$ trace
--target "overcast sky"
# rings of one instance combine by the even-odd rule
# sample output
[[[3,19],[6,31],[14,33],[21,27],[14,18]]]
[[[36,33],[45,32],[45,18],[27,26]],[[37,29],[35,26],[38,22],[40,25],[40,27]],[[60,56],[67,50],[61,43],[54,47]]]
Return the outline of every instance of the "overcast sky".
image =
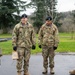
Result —
[[[57,0],[58,2],[56,7],[58,12],[63,12],[75,10],[75,0]],[[32,9],[26,9],[28,10],[24,12],[28,15],[29,15],[35,11]],[[27,0],[28,1],[30,0]],[[23,13],[23,12],[22,11],[22,13]],[[25,1],[25,0],[24,0],[24,1]]]
[[[57,11],[60,12],[64,12],[68,11],[75,10],[75,0],[58,0],[57,7]]]

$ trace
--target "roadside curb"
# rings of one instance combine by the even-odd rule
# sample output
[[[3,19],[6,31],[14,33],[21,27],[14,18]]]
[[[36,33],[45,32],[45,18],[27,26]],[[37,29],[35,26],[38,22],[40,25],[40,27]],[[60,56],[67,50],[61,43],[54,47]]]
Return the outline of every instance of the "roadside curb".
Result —
[[[55,52],[55,55],[75,55],[75,52]],[[36,54],[31,54],[34,55],[42,55],[42,53],[38,53]]]
[[[75,52],[57,52],[54,54],[59,55],[75,55]]]

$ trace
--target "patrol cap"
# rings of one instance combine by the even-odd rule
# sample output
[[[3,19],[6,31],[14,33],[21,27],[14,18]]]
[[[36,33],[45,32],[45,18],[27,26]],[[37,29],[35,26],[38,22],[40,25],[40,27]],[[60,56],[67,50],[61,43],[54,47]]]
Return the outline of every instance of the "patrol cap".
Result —
[[[52,19],[51,15],[50,17],[49,15],[46,19],[46,21],[49,20],[51,21]]]
[[[21,16],[21,20],[23,18],[27,18],[27,16],[28,15],[24,14]]]

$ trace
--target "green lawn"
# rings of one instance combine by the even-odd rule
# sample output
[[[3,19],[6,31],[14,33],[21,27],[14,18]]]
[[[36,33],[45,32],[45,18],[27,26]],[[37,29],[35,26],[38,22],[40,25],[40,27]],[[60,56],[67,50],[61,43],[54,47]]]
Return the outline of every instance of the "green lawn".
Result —
[[[59,33],[60,36],[67,36],[71,37],[72,36],[72,33]],[[73,33],[74,37],[75,35],[75,33]]]
[[[59,39],[60,37],[60,42],[57,50],[55,51],[58,52],[75,52],[75,33],[74,35],[74,39],[71,39],[71,34],[65,33],[61,33],[58,35],[60,35]],[[1,42],[0,43],[0,47],[2,50],[3,54],[11,54],[12,52],[12,41],[10,40],[11,41]],[[38,44],[36,44],[36,49],[35,50],[31,50],[32,54],[39,53],[42,51],[38,46]],[[10,38],[11,36],[11,34],[6,34],[8,35],[2,34],[4,35],[0,35],[0,38],[3,38],[1,37],[6,38]]]
[[[2,49],[2,53],[5,54],[11,54],[12,50],[12,46],[11,41],[8,41],[4,42],[0,42],[0,48]]]
[[[0,38],[11,38],[12,36],[12,34],[0,34]]]

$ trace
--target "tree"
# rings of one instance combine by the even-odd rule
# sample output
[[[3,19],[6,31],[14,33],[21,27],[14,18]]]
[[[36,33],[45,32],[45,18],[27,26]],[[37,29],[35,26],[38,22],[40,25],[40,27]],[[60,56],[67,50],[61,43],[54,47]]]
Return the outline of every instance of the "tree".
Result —
[[[61,17],[61,14],[57,12],[56,8],[57,2],[57,0],[46,0],[44,1],[45,5],[44,3],[45,6],[46,16],[51,16],[54,24],[56,24],[58,27],[61,26],[62,22],[61,24],[59,21]]]
[[[48,16],[52,16],[52,19],[54,19],[55,17],[54,13],[55,15],[56,11],[57,0],[44,0],[45,5],[44,3],[45,7],[45,8],[47,15]]]
[[[73,20],[72,18],[73,24],[72,29],[71,34],[72,32],[72,38],[71,36],[72,40],[74,38],[75,26],[75,10],[73,10],[72,12]]]
[[[47,16],[51,16],[53,20],[54,23],[58,26],[62,25],[59,23],[60,17],[56,11],[57,0],[31,0],[31,4],[30,2],[31,7],[34,7],[36,10],[35,14],[34,12],[35,16],[31,18],[34,19],[34,24],[33,22],[34,26],[35,26],[39,28],[40,28],[40,27],[45,21],[45,19]]]
[[[0,28],[2,28],[5,34],[6,32],[7,34],[7,27],[12,26],[10,25],[14,25],[14,23],[16,23],[19,19],[20,18],[19,15],[20,12],[25,10],[25,5],[26,7],[25,3],[27,3],[25,1],[17,0],[2,0],[2,2],[0,4]],[[18,15],[12,14],[16,12]]]
[[[73,18],[73,22],[75,25],[75,10],[72,11]]]
[[[44,20],[43,21],[44,17],[45,14],[43,13],[45,12],[43,0],[31,0],[30,6],[31,6],[37,10],[34,12],[34,17],[30,18],[34,20],[34,21],[33,25],[39,29],[41,25],[42,25]]]

